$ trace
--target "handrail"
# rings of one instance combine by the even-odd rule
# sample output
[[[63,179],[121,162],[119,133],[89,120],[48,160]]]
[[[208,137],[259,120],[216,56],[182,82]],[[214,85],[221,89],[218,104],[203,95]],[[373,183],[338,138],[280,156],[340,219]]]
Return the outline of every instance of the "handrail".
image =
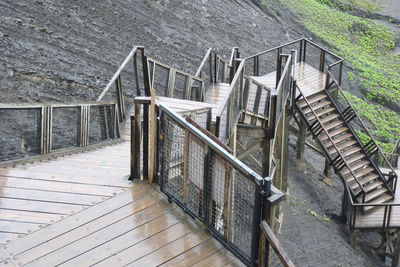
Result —
[[[113,76],[97,99],[97,101],[101,101],[102,99],[109,90],[111,86],[115,83],[122,71],[130,60],[131,60],[134,55],[138,49],[144,49],[144,47],[142,46],[134,46],[134,47],[128,55],[120,66],[117,71]]]
[[[116,101],[79,101],[81,102],[67,103],[52,102],[42,103],[33,104],[29,103],[0,103],[0,110],[3,109],[33,109],[40,108],[46,106],[50,106],[55,108],[68,107],[78,107],[83,105],[98,106],[108,105],[112,105],[116,104]]]
[[[307,99],[303,94],[298,86],[296,84],[296,87],[308,106],[315,117],[316,119],[316,123],[319,123],[320,126],[325,133],[332,144],[333,146],[336,150],[338,154],[342,158],[343,162],[349,170],[350,172],[353,176],[360,189],[363,194],[363,203],[364,201],[366,192],[358,180],[356,176],[352,170],[349,166],[343,155],[336,145],[332,138],[329,134],[327,130],[325,128],[322,123],[319,122],[318,117],[314,110],[313,110],[311,105]]]
[[[343,92],[343,90],[332,74],[328,69],[327,71],[327,77],[330,77],[333,81],[337,87],[339,92],[340,92],[342,97],[344,98],[346,102],[353,111],[358,120],[359,121],[366,132],[368,136],[378,150],[381,155],[382,153],[383,158],[387,165],[392,171],[395,174],[394,169],[380,148],[375,141],[375,140],[370,132],[359,115],[358,114],[351,103]],[[326,91],[330,90],[328,89],[330,88],[325,88]]]
[[[188,130],[194,135],[202,141],[206,143],[221,156],[236,168],[242,172],[246,174],[255,179],[255,181],[259,184],[266,179],[270,180],[270,178],[263,178],[250,168],[242,162],[237,159],[236,157],[227,151],[214,141],[198,129],[193,125],[187,121],[181,116],[164,104],[159,104],[160,111],[164,112],[173,118],[175,122],[176,122],[181,126]]]
[[[228,66],[231,67],[233,66],[234,59],[238,56],[238,47],[233,47],[231,51],[231,55],[229,60],[228,62]]]
[[[282,45],[277,46],[261,52],[251,55],[245,58],[244,59],[244,60],[248,60],[256,57],[267,53],[272,52],[280,48],[282,48],[289,45],[294,44],[298,42],[304,40],[308,40],[304,38],[300,38],[300,39],[295,40],[284,44]]]
[[[221,102],[223,103],[223,107],[220,112],[220,114],[221,116],[224,112],[226,109],[229,115],[229,110],[228,104],[230,104],[230,99],[234,98],[233,97],[233,94],[236,93],[234,89],[238,82],[240,77],[242,76],[242,72],[244,68],[245,62],[245,60],[237,59],[240,63],[238,68],[229,87],[229,95],[225,97],[225,99]],[[229,121],[228,119],[227,124],[227,130],[228,135],[230,134],[230,126],[228,125]],[[240,97],[244,97],[241,94],[237,96]],[[218,134],[219,138],[221,136],[219,132]],[[221,131],[221,129],[219,126],[219,131]],[[230,136],[226,136],[229,139]],[[234,118],[235,120],[238,118]]]
[[[260,225],[262,232],[266,238],[273,249],[275,251],[283,266],[288,267],[292,267],[296,266],[294,264],[289,257],[286,252],[281,245],[278,239],[268,224],[264,219],[260,224]],[[268,261],[268,259],[265,260]]]
[[[205,63],[210,56],[212,51],[212,48],[209,48],[206,53],[206,54],[203,58],[203,59],[194,76],[196,77],[200,77],[201,72],[205,64]]]
[[[271,52],[280,48],[284,48],[285,47],[296,43],[301,41],[305,41],[313,45],[323,51],[334,57],[336,57],[339,61],[343,61],[344,59],[336,54],[319,45],[308,39],[303,37],[287,43],[283,44],[264,51],[251,55],[243,59],[247,60],[258,56]]]

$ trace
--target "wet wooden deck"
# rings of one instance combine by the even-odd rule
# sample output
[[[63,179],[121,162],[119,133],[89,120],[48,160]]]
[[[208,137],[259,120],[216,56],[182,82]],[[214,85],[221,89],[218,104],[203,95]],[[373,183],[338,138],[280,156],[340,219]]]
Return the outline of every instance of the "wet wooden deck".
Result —
[[[319,92],[323,90],[325,86],[326,74],[322,72],[316,68],[304,62],[300,62],[295,64],[295,75],[297,82],[298,86],[302,92],[306,97],[314,94]],[[276,70],[266,75],[260,76],[251,76],[251,78],[271,89],[276,88]]]
[[[243,266],[240,262],[190,218],[173,205],[169,203],[156,187],[140,181],[132,183],[128,181],[129,169],[129,142],[124,142],[117,145],[106,147],[85,153],[62,157],[54,160],[0,169],[0,266],[92,266],[155,266],[159,265],[172,266]]]
[[[229,97],[230,91],[230,85],[227,83],[219,83],[217,84],[213,84],[212,86],[207,93],[204,100],[207,104],[209,104],[213,105],[212,116],[212,121],[214,122],[216,121],[216,117],[221,115],[221,113]]]
[[[383,224],[384,212],[384,207],[378,207],[380,208],[375,208],[369,212],[363,215],[359,214],[357,215],[355,225],[356,228],[370,229],[381,228]],[[392,206],[392,212],[389,225],[392,228],[400,228],[400,184],[398,183],[395,194],[395,197],[393,201],[387,201],[388,204],[392,203],[399,204],[399,206]],[[394,170],[400,179],[400,168]],[[387,173],[388,169],[381,168],[382,173]],[[400,157],[399,162],[400,164]]]

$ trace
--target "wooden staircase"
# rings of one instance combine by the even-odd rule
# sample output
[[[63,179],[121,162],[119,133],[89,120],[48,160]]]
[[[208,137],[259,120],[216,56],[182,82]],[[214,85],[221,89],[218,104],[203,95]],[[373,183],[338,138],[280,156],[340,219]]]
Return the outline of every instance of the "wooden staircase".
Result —
[[[334,168],[345,184],[349,187],[355,201],[359,203],[384,203],[394,199],[394,194],[379,169],[369,157],[373,155],[377,148],[368,144],[363,146],[348,123],[355,115],[353,109],[340,113],[332,98],[324,90],[309,96],[305,97],[301,94],[296,98],[296,105],[299,112],[307,124],[314,137],[317,139]],[[372,208],[366,207],[364,209],[364,212]]]

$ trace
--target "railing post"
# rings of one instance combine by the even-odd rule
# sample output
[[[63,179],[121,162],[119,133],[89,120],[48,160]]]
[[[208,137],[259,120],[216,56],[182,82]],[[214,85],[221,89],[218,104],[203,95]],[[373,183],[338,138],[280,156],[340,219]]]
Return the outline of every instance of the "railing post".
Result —
[[[146,96],[150,96],[150,78],[149,67],[147,57],[144,52],[144,48],[140,48],[142,56],[142,60],[143,78],[145,94]]]
[[[303,48],[302,59],[301,61],[305,62],[306,60],[306,56],[307,44],[307,40],[305,39],[303,39]]]
[[[320,59],[319,70],[322,72],[324,72],[325,62],[325,51],[321,49],[320,54]]]
[[[277,51],[277,58],[276,75],[276,83],[275,87],[277,87],[281,78],[282,72],[282,58],[281,56],[282,48],[278,48]]]
[[[260,225],[263,219],[269,221],[268,219],[270,216],[270,208],[267,199],[271,193],[271,183],[269,179],[264,178],[256,188],[255,201],[255,211],[253,224],[252,257],[252,263],[254,267],[255,265],[262,266],[268,266],[269,252],[269,246],[268,242],[261,233]]]
[[[132,161],[131,172],[131,179],[140,179],[140,174],[141,144],[141,111],[141,105],[138,103],[134,103],[134,109],[133,126],[131,130],[133,134],[131,136],[131,141],[133,145],[133,150],[134,150],[132,155],[133,157],[131,163]]]
[[[125,117],[125,108],[124,97],[122,87],[121,75],[119,75],[116,81],[116,90],[118,107],[119,117],[120,122],[124,121]]]
[[[52,107],[50,106],[42,106],[41,111],[41,138],[40,136],[41,142],[41,154],[47,154],[51,152],[52,146]]]
[[[80,124],[80,146],[83,147],[88,146],[89,144],[89,130],[90,110],[90,106],[88,105],[81,105],[80,111],[81,109],[81,114],[80,119],[81,117]]]

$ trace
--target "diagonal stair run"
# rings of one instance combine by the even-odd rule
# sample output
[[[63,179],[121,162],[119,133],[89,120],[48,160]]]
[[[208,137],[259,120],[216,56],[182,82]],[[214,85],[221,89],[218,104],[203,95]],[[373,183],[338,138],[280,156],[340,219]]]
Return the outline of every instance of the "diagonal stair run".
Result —
[[[363,146],[351,126],[347,123],[355,114],[344,112],[340,113],[333,100],[324,90],[308,96],[304,96],[299,89],[300,93],[296,99],[296,106],[299,112],[308,126],[313,136],[317,139],[334,168],[344,182],[349,188],[354,200],[359,203],[384,203],[394,199],[394,193],[386,181],[378,167],[373,162],[370,157],[376,151],[376,147]],[[364,207],[365,212],[373,207]]]

